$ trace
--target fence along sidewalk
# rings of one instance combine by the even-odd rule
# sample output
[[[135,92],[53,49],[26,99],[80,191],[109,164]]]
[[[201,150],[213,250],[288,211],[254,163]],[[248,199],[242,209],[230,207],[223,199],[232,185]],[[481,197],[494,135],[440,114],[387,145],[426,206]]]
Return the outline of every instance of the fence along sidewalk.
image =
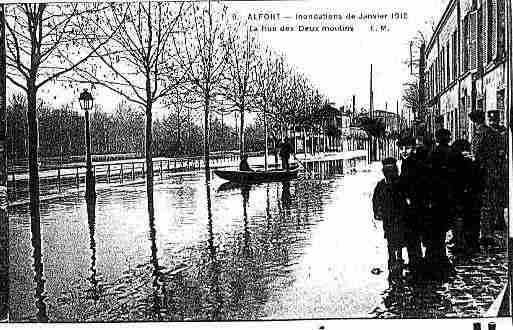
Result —
[[[86,168],[84,164],[63,165],[50,169],[40,171],[40,179],[41,195],[45,195],[58,194],[71,189],[79,189],[85,185],[85,180]],[[93,172],[97,183],[111,184],[114,183],[121,183],[139,180],[144,180],[146,171],[146,164],[144,160],[139,159],[135,160],[105,162],[93,164]],[[165,173],[173,173],[198,170],[204,168],[204,160],[202,156],[197,156],[193,157],[167,158],[153,158],[153,165],[154,176],[162,179]],[[28,198],[28,172],[10,171],[8,181],[9,201],[15,201]],[[212,156],[210,160],[212,166],[229,166],[238,163],[238,154],[230,152]],[[261,153],[247,153],[251,156],[259,156]]]

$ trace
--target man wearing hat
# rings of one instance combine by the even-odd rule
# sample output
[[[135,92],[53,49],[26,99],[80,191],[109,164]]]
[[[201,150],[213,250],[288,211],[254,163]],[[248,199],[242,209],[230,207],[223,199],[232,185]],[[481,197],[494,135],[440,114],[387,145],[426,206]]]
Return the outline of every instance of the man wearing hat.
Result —
[[[487,246],[493,244],[493,240],[492,236],[493,230],[493,226],[499,217],[500,210],[499,205],[495,200],[497,193],[497,187],[495,178],[498,166],[499,149],[500,139],[499,133],[485,123],[485,113],[482,111],[474,111],[469,114],[470,120],[476,125],[472,142],[472,153],[479,168],[482,174],[483,185],[483,189],[481,213],[481,243]]]

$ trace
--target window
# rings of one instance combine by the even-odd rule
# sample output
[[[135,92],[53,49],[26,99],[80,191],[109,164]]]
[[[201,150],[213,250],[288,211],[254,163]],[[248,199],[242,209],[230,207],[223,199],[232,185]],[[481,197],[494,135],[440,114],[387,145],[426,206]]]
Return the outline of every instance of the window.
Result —
[[[477,70],[477,38],[478,40],[477,31],[477,11],[474,11],[469,14],[468,22],[469,26],[469,70]]]
[[[442,48],[440,53],[439,55],[441,68],[440,66],[440,70],[441,86],[441,90],[443,90],[445,87],[445,62],[444,49]]]
[[[484,42],[483,17],[483,13],[484,11],[482,6],[478,8],[477,15],[477,68],[478,70],[482,70],[485,57],[484,52]]]
[[[451,79],[451,70],[450,51],[450,40],[448,40],[446,44],[446,61],[447,81],[448,85],[452,80]]]
[[[462,73],[466,73],[468,71],[469,67],[469,17],[470,16],[466,15],[463,20],[462,27],[463,28],[462,35]]]

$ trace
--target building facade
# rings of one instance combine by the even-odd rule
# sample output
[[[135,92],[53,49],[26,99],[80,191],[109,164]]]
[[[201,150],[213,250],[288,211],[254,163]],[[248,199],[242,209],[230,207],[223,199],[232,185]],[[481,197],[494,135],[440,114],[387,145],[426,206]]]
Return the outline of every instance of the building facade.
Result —
[[[511,95],[509,79],[511,72],[510,58],[511,47],[508,35],[511,31],[511,25],[509,11],[511,0],[451,0],[441,18],[426,48],[425,57],[425,71],[426,119],[428,128],[432,133],[442,125],[453,133],[453,137],[470,139],[473,132],[473,126],[468,118],[470,112],[476,110],[484,111],[499,110],[503,124],[509,126],[509,114],[507,110]]]

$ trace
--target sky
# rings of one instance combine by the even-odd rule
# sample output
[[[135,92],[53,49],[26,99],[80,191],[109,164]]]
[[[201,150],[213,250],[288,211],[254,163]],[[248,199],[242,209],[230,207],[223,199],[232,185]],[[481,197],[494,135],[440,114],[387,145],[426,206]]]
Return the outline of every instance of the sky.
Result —
[[[231,8],[237,8],[241,13],[278,12],[283,16],[293,16],[297,13],[345,13],[350,12],[379,13],[406,12],[409,18],[390,24],[390,32],[369,32],[369,24],[360,22],[355,23],[356,32],[265,32],[260,34],[260,40],[286,55],[288,61],[310,77],[314,84],[339,106],[351,103],[352,94],[356,95],[357,110],[363,107],[368,108],[369,96],[370,65],[373,64],[374,108],[384,109],[387,102],[389,110],[395,110],[396,101],[401,100],[402,84],[412,78],[408,66],[402,62],[409,60],[409,43],[419,30],[429,33],[431,26],[428,21],[433,19],[438,22],[449,0],[430,0],[426,1],[396,0],[379,1],[373,0],[312,0],[310,1],[252,1],[233,3]],[[382,21],[373,21],[380,26]]]
[[[283,54],[289,63],[306,76],[337,106],[350,105],[353,93],[356,97],[356,108],[368,108],[369,94],[370,64],[373,64],[374,109],[384,109],[388,104],[388,109],[395,111],[396,102],[401,100],[402,84],[412,79],[409,68],[404,62],[409,59],[409,43],[419,30],[430,33],[429,20],[438,21],[449,0],[414,1],[410,0],[343,0],[313,0],[307,1],[275,0],[265,1],[227,1],[228,9],[243,18],[257,14],[280,14],[280,21],[251,21],[256,26],[288,25],[292,26],[353,25],[355,32],[256,32],[262,45],[267,46]],[[390,31],[386,32],[369,32],[370,24],[379,27],[384,20],[369,21],[353,20],[353,24],[347,20],[339,21],[313,21],[295,20],[296,14],[312,14],[319,13],[340,14],[355,13],[358,17],[360,13],[371,14],[385,13],[389,15],[394,12],[407,13],[407,20],[387,21]],[[73,95],[72,90],[62,91],[56,86],[49,86],[40,93],[40,97],[57,106],[75,100],[79,95]],[[111,112],[122,99],[104,88],[97,88],[95,92],[96,103],[102,106],[104,111]],[[157,118],[165,115],[169,110],[163,107],[157,106],[154,111]]]

